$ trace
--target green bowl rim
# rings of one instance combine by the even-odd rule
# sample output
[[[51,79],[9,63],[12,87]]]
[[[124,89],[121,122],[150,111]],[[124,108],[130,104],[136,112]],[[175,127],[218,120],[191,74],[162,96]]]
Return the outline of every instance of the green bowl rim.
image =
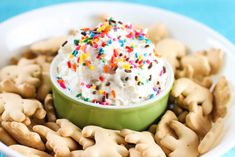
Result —
[[[149,104],[151,104],[158,101],[168,94],[170,91],[173,85],[174,81],[174,73],[172,68],[170,64],[165,60],[164,60],[166,68],[166,72],[168,73],[168,79],[166,84],[166,88],[156,97],[152,99],[149,99],[139,104],[130,105],[120,106],[116,106],[102,105],[94,103],[88,102],[78,99],[75,97],[71,95],[66,91],[62,89],[63,88],[59,86],[55,78],[56,68],[57,63],[62,59],[62,55],[58,54],[55,56],[50,66],[50,79],[52,83],[53,87],[66,97],[76,102],[84,104],[89,106],[106,109],[121,109],[136,108],[145,106]]]

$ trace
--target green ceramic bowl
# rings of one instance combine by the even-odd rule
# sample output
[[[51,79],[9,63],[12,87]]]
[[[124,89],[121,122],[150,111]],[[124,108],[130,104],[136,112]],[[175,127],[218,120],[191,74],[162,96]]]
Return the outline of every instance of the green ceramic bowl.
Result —
[[[166,87],[156,98],[148,100],[140,104],[135,105],[121,106],[104,106],[80,100],[70,95],[59,86],[56,81],[56,68],[61,59],[58,54],[54,59],[51,65],[50,75],[53,86],[53,94],[56,111],[59,117],[68,119],[81,128],[87,125],[96,125],[107,128],[116,129],[120,129],[127,128],[139,131],[145,129],[159,117],[163,114],[167,106],[168,97],[174,81],[174,76],[173,71],[170,65],[166,62],[166,71],[168,74],[168,78]]]

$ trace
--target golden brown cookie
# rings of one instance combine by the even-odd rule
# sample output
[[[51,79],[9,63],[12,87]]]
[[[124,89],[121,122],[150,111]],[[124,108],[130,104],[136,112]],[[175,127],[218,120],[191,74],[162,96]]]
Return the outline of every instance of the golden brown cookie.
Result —
[[[155,157],[153,156],[160,157],[166,157],[166,156],[164,152],[159,145],[155,143],[153,135],[149,132],[145,131],[143,132],[139,132],[127,129],[123,129],[122,131],[121,129],[121,134],[124,138],[125,136],[125,141],[128,143],[135,144],[135,148],[139,153],[140,151],[141,156],[146,157]]]
[[[29,129],[25,124],[16,122],[4,122],[3,120],[2,125],[7,132],[18,142],[21,144],[40,150],[45,150],[45,146],[43,142],[38,134],[29,130]]]
[[[227,113],[227,109],[228,103],[230,99],[231,95],[231,91],[230,90],[229,85],[225,77],[223,76],[222,76],[217,83],[214,88],[212,94],[213,92],[213,108],[212,115],[213,121],[216,121],[219,117],[224,118]]]
[[[161,144],[165,147],[171,151],[171,152],[169,155],[169,157],[198,157],[199,153],[197,149],[199,144],[199,139],[196,133],[195,133],[190,129],[188,128],[183,124],[175,120],[171,121],[171,122],[169,126],[176,133],[177,137],[170,135],[165,136],[161,141]]]

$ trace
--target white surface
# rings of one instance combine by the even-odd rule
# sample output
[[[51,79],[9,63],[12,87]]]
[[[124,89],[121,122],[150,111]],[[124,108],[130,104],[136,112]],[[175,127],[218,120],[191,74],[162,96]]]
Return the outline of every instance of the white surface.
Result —
[[[231,85],[232,91],[232,100],[228,115],[225,122],[225,134],[221,143],[215,148],[202,157],[217,157],[223,154],[235,145],[235,125],[232,124],[235,119],[235,106],[233,105],[235,102],[234,96],[235,82],[234,72],[235,66],[235,49],[232,44],[220,35],[203,25],[182,16],[166,11],[159,9],[139,5],[120,3],[96,2],[84,2],[82,3],[71,3],[48,7],[30,12],[16,17],[5,22],[0,25],[0,67],[6,64],[11,56],[15,56],[19,49],[29,44],[38,40],[52,36],[59,35],[67,33],[67,30],[73,28],[93,25],[92,19],[96,16],[103,13],[107,13],[122,20],[129,21],[133,23],[149,26],[158,22],[165,24],[168,28],[173,36],[186,44],[192,51],[214,47],[223,49],[226,53],[225,58],[225,64],[222,72],[228,79]],[[16,156],[16,155],[0,144],[0,150],[11,156]]]

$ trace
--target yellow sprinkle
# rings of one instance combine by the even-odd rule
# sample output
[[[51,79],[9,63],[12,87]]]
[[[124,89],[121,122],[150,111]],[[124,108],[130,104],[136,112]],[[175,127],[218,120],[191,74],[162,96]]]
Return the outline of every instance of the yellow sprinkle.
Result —
[[[155,56],[160,57],[160,56],[156,50],[154,48],[154,52]]]
[[[80,56],[79,63],[82,63],[84,59],[84,54],[81,54]]]
[[[83,44],[80,48],[81,51],[84,51],[85,44],[84,46]]]
[[[143,59],[143,55],[141,53],[138,58],[141,60]]]
[[[94,41],[97,42],[99,41],[99,38],[95,38]]]
[[[103,94],[104,92],[104,90],[99,90],[99,94]]]
[[[92,89],[96,89],[96,86],[94,85],[91,86]]]
[[[88,52],[84,54],[84,59],[87,59],[90,55]]]
[[[123,62],[123,58],[119,58],[119,59],[114,60],[117,62],[123,63],[121,62]]]
[[[71,53],[69,56],[70,59],[74,57]]]
[[[94,66],[92,65],[88,68],[90,68],[90,70],[94,70]]]
[[[129,70],[130,68],[130,64],[124,64],[123,67],[124,69]]]

